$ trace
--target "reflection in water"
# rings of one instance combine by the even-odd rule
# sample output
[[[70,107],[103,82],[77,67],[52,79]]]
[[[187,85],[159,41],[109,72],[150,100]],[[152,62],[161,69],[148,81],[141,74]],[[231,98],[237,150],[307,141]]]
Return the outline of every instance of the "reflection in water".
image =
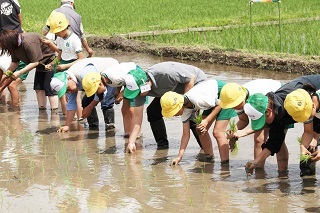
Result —
[[[302,129],[298,124],[288,135],[288,147],[291,153],[288,179],[279,179],[275,158],[268,159],[265,170],[257,172],[247,179],[244,170],[244,165],[253,155],[252,151],[253,141],[251,137],[239,139],[239,152],[232,155],[229,164],[221,164],[216,143],[214,140],[215,161],[207,161],[194,139],[190,140],[188,148],[180,165],[170,166],[171,160],[177,156],[182,129],[180,118],[166,119],[170,148],[166,150],[157,150],[149,125],[145,118],[143,125],[143,138],[137,141],[137,151],[133,154],[125,154],[125,146],[128,141],[122,137],[123,133],[120,107],[115,105],[117,130],[109,132],[104,131],[104,124],[101,123],[100,131],[88,129],[86,125],[74,122],[70,132],[57,134],[56,130],[65,119],[61,112],[55,114],[48,110],[38,112],[35,93],[32,89],[32,76],[21,85],[21,105],[20,110],[9,108],[5,105],[0,105],[0,151],[1,155],[0,196],[1,210],[7,212],[42,212],[46,211],[55,212],[182,212],[258,212],[288,212],[319,211],[319,184],[317,175],[312,179],[301,179],[299,175],[298,152],[299,148],[295,142],[297,135],[301,135]],[[255,78],[272,78],[284,81],[297,77],[293,75],[257,70],[190,62],[218,79],[242,83]],[[108,55],[122,61],[133,61],[145,68],[160,62],[173,59],[161,58],[133,53],[112,51],[97,53],[104,56]],[[98,109],[99,117],[103,114]]]

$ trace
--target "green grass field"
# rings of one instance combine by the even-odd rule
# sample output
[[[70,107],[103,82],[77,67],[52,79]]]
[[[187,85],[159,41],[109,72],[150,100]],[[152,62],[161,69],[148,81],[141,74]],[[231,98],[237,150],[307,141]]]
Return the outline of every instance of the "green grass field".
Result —
[[[246,24],[249,26],[236,29],[224,30],[220,32],[188,33],[177,35],[169,35],[146,38],[143,39],[174,45],[208,45],[211,47],[227,49],[245,49],[250,48],[250,32],[249,28],[250,18],[249,1],[245,0],[205,0],[201,1],[187,0],[156,0],[158,1],[151,0],[147,1],[139,0],[76,0],[76,9],[82,16],[85,29],[89,34],[104,35],[110,35],[122,33],[137,32],[156,30],[180,29],[194,27],[222,26],[238,24],[241,25]],[[311,55],[319,55],[319,21],[313,21],[291,24],[285,24],[282,28],[282,44],[283,52],[292,54]],[[19,0],[23,11],[24,27],[27,31],[41,32],[42,27],[50,13],[53,9],[59,6],[60,0],[49,1],[31,0]],[[320,13],[319,0],[283,0],[281,3],[281,16],[282,20],[286,20],[318,16]],[[253,36],[253,48],[259,51],[276,52],[280,51],[278,31],[278,26],[264,26],[262,27],[254,27]],[[272,21],[278,21],[278,3],[253,3],[253,22]]]

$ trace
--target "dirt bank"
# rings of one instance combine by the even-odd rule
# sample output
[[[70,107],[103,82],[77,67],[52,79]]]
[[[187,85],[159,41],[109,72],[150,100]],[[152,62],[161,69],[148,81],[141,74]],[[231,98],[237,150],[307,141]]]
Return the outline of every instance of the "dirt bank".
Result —
[[[317,74],[320,70],[320,57],[304,57],[288,55],[263,55],[246,53],[238,51],[233,51],[215,50],[202,47],[177,47],[156,45],[136,40],[113,36],[115,37],[104,37],[90,36],[88,40],[91,46],[95,48],[110,49],[117,49],[130,52],[132,51],[166,57],[173,57],[179,59],[205,62],[229,65],[244,67],[278,71],[280,72],[308,74]]]

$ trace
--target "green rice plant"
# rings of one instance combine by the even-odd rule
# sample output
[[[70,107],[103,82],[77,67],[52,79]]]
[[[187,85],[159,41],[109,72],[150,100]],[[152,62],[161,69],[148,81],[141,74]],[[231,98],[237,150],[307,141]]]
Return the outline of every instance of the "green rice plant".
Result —
[[[13,73],[13,71],[9,70],[8,69],[5,73],[6,77],[10,77]]]
[[[307,163],[308,161],[312,156],[310,155],[304,154],[300,154],[299,158],[301,163]],[[301,145],[302,141],[302,137],[297,137],[297,140],[300,145]]]
[[[311,159],[312,156],[310,155],[304,154],[300,154],[300,162],[303,163],[307,163],[309,159]]]
[[[297,140],[300,145],[301,145],[302,141],[302,137],[297,137]]]
[[[238,147],[239,149],[237,142],[238,138],[234,137],[230,137],[232,138],[229,138],[229,147],[231,151],[231,152],[235,152],[233,154],[239,153],[238,152]],[[230,129],[230,133],[233,134],[237,131],[237,125],[235,120],[233,118],[231,121],[230,119],[229,125]]]
[[[192,120],[194,122],[198,125],[202,122],[202,113],[199,113],[199,114],[195,116]]]

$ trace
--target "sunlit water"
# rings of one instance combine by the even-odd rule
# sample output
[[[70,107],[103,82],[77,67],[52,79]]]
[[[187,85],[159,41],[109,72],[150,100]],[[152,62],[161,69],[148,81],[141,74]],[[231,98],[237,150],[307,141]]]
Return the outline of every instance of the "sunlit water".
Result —
[[[0,212],[7,212],[200,212],[319,212],[319,174],[311,178],[301,179],[299,175],[299,147],[296,138],[302,134],[302,125],[296,124],[296,129],[290,129],[286,139],[290,154],[289,179],[279,179],[275,157],[269,157],[264,171],[258,171],[247,179],[244,169],[245,163],[253,158],[253,137],[240,138],[238,154],[231,154],[230,166],[221,166],[216,141],[214,141],[215,162],[206,162],[194,138],[190,140],[187,150],[179,166],[169,167],[171,160],[177,156],[179,148],[182,129],[180,118],[166,119],[170,148],[166,150],[157,150],[148,122],[144,117],[143,130],[143,139],[138,140],[138,150],[133,154],[124,154],[126,140],[122,137],[123,133],[120,106],[115,106],[116,114],[116,133],[105,132],[102,114],[98,109],[100,117],[100,131],[88,130],[85,125],[74,123],[71,133],[59,134],[55,132],[60,123],[64,122],[62,115],[51,115],[50,110],[38,112],[35,93],[32,89],[33,73],[21,87],[22,106],[18,111],[2,105],[0,109],[1,120],[0,125],[0,165],[1,169],[0,182]],[[288,74],[199,63],[185,62],[198,66],[212,77],[230,82],[242,83],[257,78],[270,78],[287,81],[298,76]],[[109,51],[97,53],[97,55],[114,57],[121,62],[133,61],[145,68],[157,63],[173,59],[154,57],[142,54]]]

